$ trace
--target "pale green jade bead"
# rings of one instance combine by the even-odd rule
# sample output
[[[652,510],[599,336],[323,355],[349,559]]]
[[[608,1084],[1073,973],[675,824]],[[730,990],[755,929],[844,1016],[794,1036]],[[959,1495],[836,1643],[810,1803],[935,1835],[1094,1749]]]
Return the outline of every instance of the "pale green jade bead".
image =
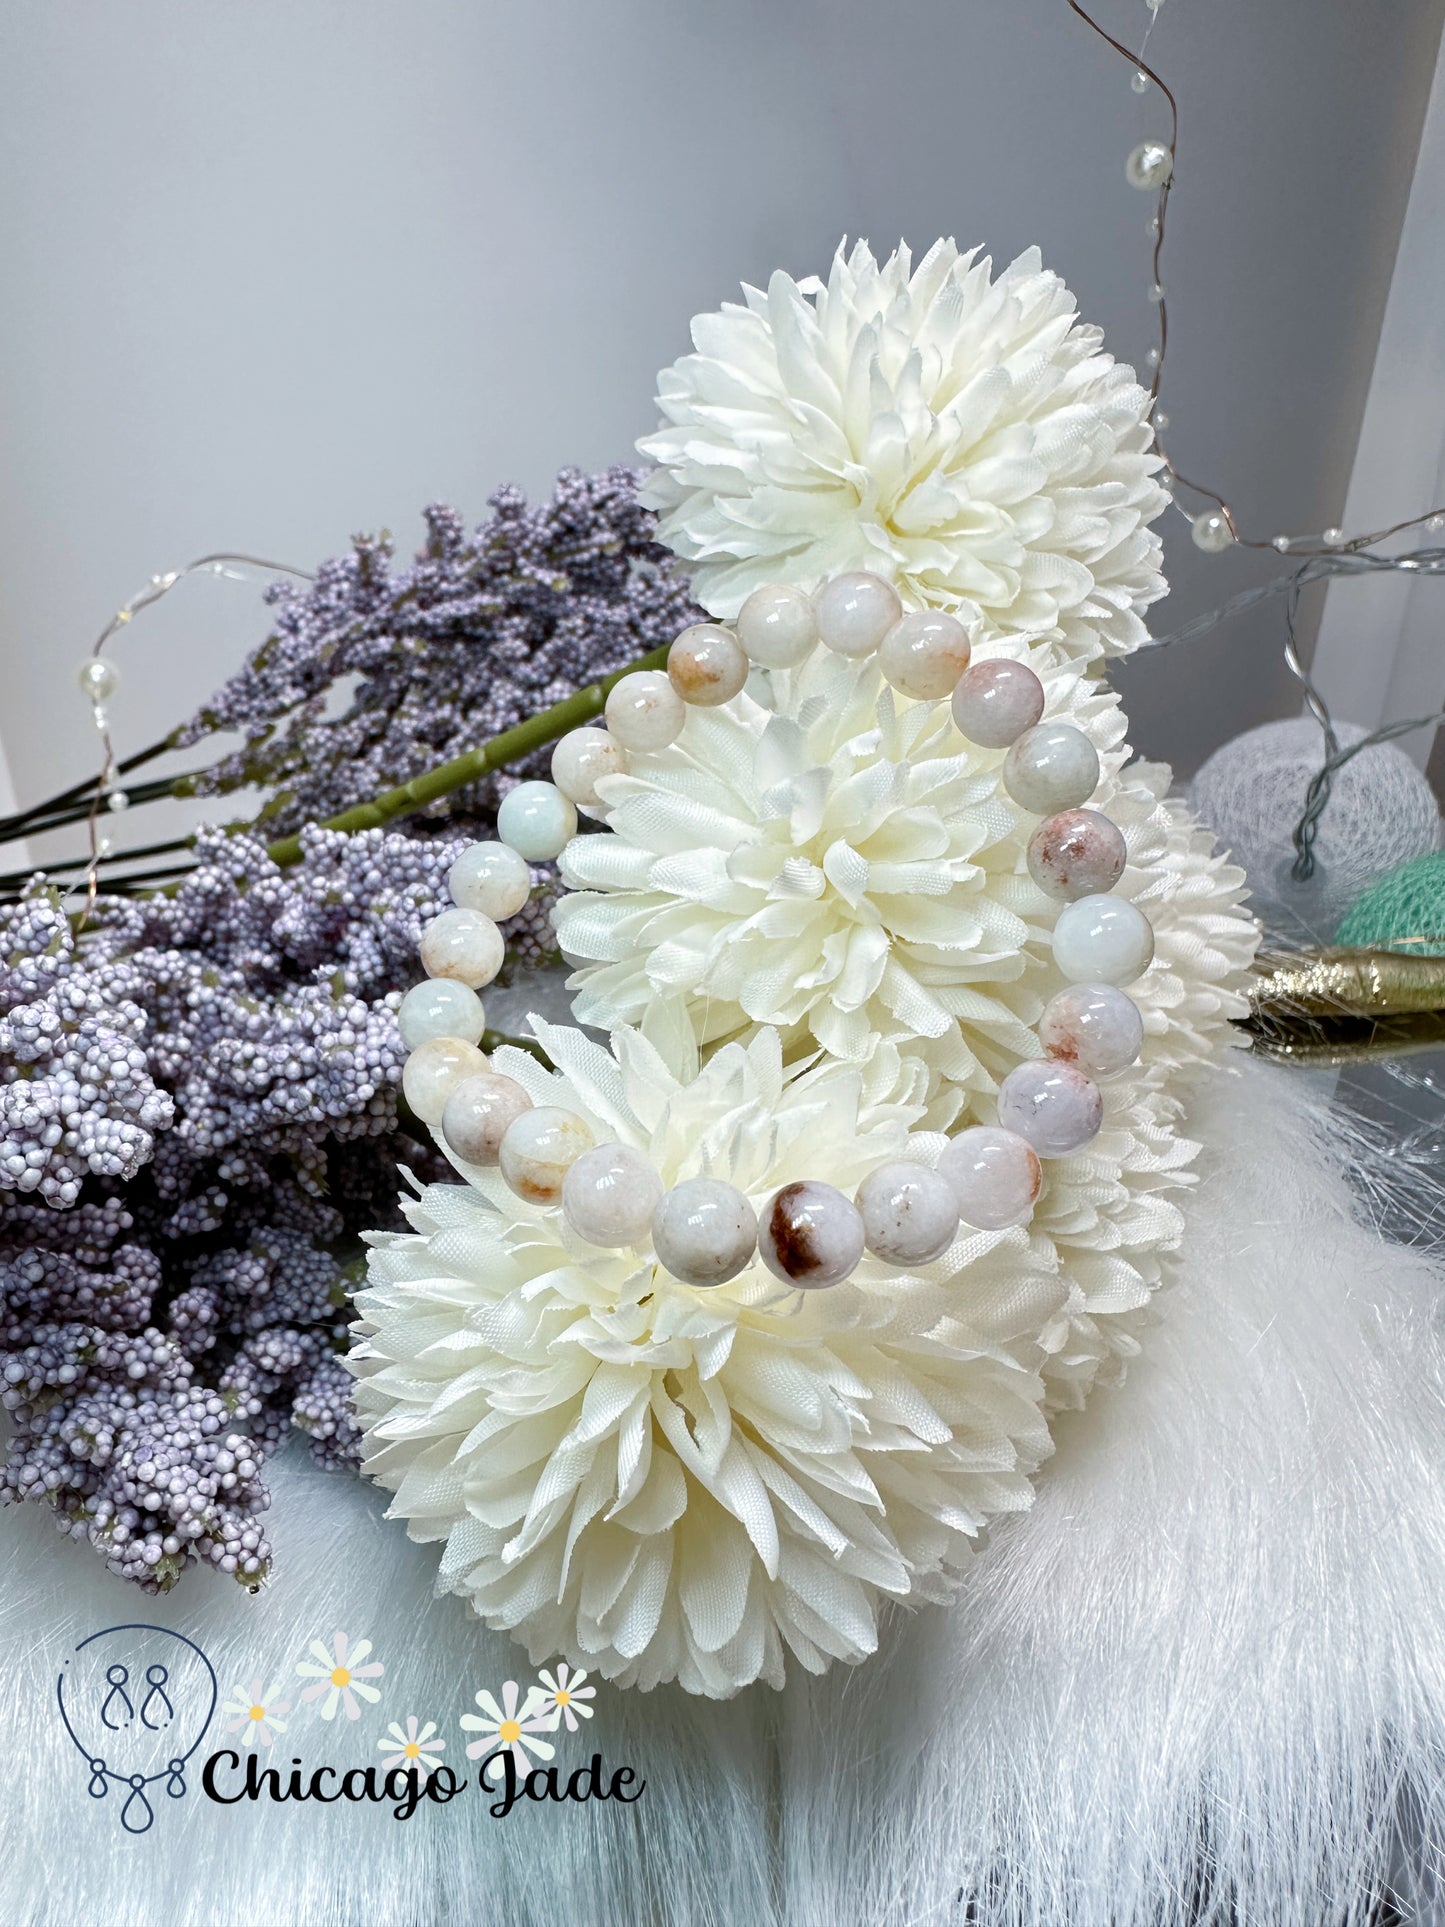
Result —
[[[483,1002],[469,986],[449,978],[436,978],[414,985],[403,997],[398,1013],[398,1028],[404,1044],[412,1051],[433,1038],[455,1038],[473,1045],[478,1043],[486,1027]]]
[[[529,862],[549,861],[555,858],[578,831],[577,810],[555,783],[537,780],[520,783],[503,798],[497,813],[498,838]]]

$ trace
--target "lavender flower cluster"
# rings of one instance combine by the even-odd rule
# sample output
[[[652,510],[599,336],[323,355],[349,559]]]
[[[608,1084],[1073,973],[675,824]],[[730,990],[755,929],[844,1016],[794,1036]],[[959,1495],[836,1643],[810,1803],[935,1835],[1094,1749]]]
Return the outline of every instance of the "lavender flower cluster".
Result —
[[[40,888],[3,915],[0,972],[0,1395],[12,1421],[0,1498],[48,1502],[63,1529],[92,1544],[116,1572],[156,1591],[201,1560],[254,1586],[268,1570],[263,1462],[292,1425],[310,1434],[313,1454],[326,1466],[353,1465],[357,1442],[341,1360],[363,1229],[395,1220],[396,1161],[435,1175],[435,1152],[396,1133],[403,1050],[394,1019],[402,985],[415,975],[420,926],[446,904],[445,872],[461,843],[307,829],[302,863],[283,873],[254,838],[204,834],[197,866],[171,898],[102,899],[79,941],[54,892]]]

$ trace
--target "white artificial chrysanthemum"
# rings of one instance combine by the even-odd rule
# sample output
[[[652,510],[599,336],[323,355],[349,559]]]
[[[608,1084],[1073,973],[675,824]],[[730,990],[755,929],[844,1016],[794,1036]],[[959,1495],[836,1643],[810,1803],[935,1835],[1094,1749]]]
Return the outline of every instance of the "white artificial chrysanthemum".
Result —
[[[732,618],[753,588],[780,579],[811,590],[841,571],[864,568],[892,579],[907,607],[976,605],[991,631],[1052,636],[1077,659],[1124,653],[1146,640],[1142,611],[1164,593],[1159,542],[1146,525],[1164,509],[1146,391],[1102,349],[1099,329],[1079,322],[1069,289],[1029,250],[993,280],[990,260],[938,242],[914,271],[906,246],[880,266],[865,243],[835,257],[827,283],[774,273],[766,290],[693,320],[694,352],[661,373],[658,398],[664,425],[638,446],[659,465],[642,498],[661,511],[661,537],[694,566],[693,593],[717,617]]]
[[[872,1651],[882,1602],[946,1597],[986,1520],[1030,1503],[1030,1476],[1048,1451],[1042,1361],[1077,1344],[1082,1318],[1049,1237],[1036,1231],[961,1232],[947,1254],[912,1273],[866,1256],[845,1284],[804,1294],[782,1286],[757,1259],[729,1284],[706,1291],[679,1284],[658,1266],[649,1243],[613,1251],[589,1246],[570,1231],[560,1210],[519,1201],[494,1170],[472,1170],[467,1185],[432,1185],[406,1206],[412,1232],[376,1237],[351,1358],[367,1473],[388,1488],[414,1539],[445,1541],[439,1584],[466,1597],[488,1625],[516,1633],[535,1661],[555,1654],[626,1684],[678,1680],[689,1690],[722,1697],[760,1677],[781,1684],[786,1653],[812,1671]],[[582,1114],[598,1137],[643,1148],[667,1184],[704,1173],[732,1182],[761,1208],[784,1183],[819,1176],[851,1194],[869,1170],[906,1150],[936,1159],[943,1139],[915,1131],[925,1109],[927,1066],[882,1043],[862,1066],[831,1059],[785,1066],[775,1031],[721,1047],[700,1067],[694,1037],[674,1005],[658,1005],[642,1031],[618,1031],[610,1053],[577,1031],[533,1022],[555,1071],[515,1048],[498,1050],[495,1063],[534,1097]],[[1070,1218],[1112,1208],[1097,1184],[1067,1201]]]

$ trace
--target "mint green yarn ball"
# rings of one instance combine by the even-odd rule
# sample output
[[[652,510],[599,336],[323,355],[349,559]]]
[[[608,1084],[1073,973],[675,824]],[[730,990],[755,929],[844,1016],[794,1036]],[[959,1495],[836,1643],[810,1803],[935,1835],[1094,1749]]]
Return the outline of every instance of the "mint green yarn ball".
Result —
[[[1399,948],[1415,955],[1445,955],[1445,852],[1434,852],[1415,858],[1380,877],[1360,895],[1340,924],[1335,938],[1338,944],[1352,947]],[[1427,941],[1404,941],[1413,938]]]

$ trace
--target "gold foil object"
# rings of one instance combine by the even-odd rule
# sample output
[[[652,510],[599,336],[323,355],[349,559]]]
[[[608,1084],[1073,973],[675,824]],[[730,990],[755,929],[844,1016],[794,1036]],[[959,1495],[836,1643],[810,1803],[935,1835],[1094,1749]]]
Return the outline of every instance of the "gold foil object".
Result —
[[[1239,1022],[1254,1037],[1256,1050],[1271,1059],[1317,1066],[1332,1066],[1405,1055],[1445,1044],[1445,957],[1410,955],[1387,949],[1338,947],[1311,951],[1264,951],[1256,958],[1249,1016]]]

